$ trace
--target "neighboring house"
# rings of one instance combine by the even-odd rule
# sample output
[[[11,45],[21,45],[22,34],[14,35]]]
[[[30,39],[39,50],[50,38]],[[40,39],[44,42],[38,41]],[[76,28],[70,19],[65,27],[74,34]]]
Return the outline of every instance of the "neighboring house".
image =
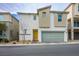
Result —
[[[1,40],[6,39],[10,41],[13,40],[19,40],[19,35],[18,37],[19,31],[19,21],[13,16],[8,12],[0,12],[0,24],[4,25],[5,27],[4,26],[5,30],[3,29],[1,29],[1,27],[0,28],[1,30],[0,31],[0,39],[3,39]]]
[[[19,39],[22,40],[30,40],[34,42],[49,42],[47,43],[52,42],[67,42],[68,41],[67,36],[68,32],[67,34],[67,23],[66,25],[67,21],[67,16],[68,12],[62,11],[50,11],[51,6],[46,6],[48,7],[41,8],[37,10],[37,13],[28,13],[18,12],[19,16],[20,16],[19,25],[20,25],[19,30]]]
[[[69,4],[67,8],[66,7],[64,11],[66,12],[70,12],[69,13],[67,16],[67,26],[68,38],[70,40],[79,40],[79,3],[73,3]]]

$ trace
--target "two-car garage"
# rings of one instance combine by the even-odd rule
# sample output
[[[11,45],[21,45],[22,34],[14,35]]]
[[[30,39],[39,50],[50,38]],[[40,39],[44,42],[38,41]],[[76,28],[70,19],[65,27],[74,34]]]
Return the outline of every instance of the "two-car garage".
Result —
[[[55,42],[64,42],[64,31],[62,32],[54,31],[56,32],[52,31],[42,31],[41,36],[42,34],[42,42],[50,43]]]

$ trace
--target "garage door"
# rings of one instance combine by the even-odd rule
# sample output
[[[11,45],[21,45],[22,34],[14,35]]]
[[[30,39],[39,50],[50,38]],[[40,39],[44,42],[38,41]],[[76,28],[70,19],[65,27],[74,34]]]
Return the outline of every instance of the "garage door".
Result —
[[[64,42],[64,32],[42,32],[42,41],[45,42],[49,42],[47,43],[54,42]]]

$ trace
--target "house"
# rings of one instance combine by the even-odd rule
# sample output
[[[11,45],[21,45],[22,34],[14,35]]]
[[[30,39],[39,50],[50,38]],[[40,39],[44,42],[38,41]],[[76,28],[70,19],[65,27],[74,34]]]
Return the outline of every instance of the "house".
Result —
[[[18,18],[16,18],[8,12],[0,12],[0,40],[5,40],[3,39],[11,41],[12,40],[19,40],[19,35],[18,37],[19,31],[19,21],[16,19]]]
[[[69,4],[67,8],[66,7],[64,11],[66,12],[70,12],[69,13],[67,16],[67,28],[68,36],[68,40],[79,40],[79,4],[77,3],[73,3]]]
[[[47,43],[56,42],[67,42],[68,41],[67,37],[68,39],[67,25],[67,14],[70,12],[62,11],[53,11],[49,10],[51,9],[51,6],[45,6],[47,7],[39,8],[37,11],[37,13],[30,13],[18,12],[19,17],[20,15],[19,26],[20,24],[19,29],[19,40],[31,40],[33,42],[43,42]]]

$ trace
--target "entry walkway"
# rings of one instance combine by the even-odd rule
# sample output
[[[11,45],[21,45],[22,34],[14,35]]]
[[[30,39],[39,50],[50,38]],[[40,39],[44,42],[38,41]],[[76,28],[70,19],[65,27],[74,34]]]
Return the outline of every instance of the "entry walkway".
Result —
[[[79,40],[74,40],[72,41],[60,43],[34,43],[30,44],[32,43],[28,44],[8,44],[10,43],[6,44],[0,44],[0,46],[21,46],[34,45],[61,45],[65,44],[63,45],[68,44],[79,44]]]

